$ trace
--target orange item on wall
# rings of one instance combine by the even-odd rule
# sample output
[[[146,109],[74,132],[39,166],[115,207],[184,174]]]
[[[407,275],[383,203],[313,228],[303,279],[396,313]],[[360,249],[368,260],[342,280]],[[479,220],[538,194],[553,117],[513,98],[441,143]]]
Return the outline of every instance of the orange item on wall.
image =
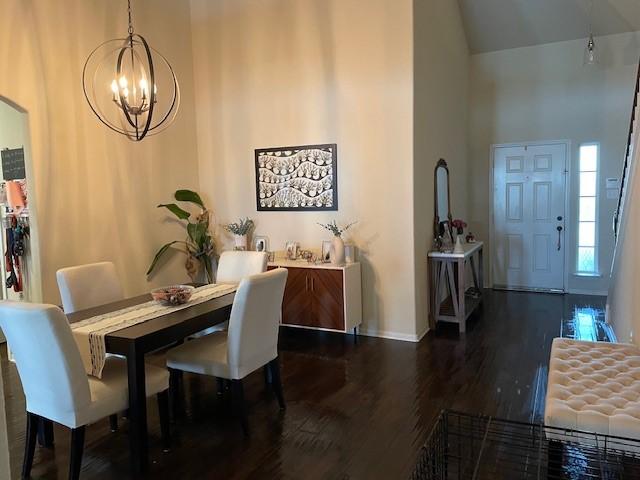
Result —
[[[6,186],[7,200],[10,207],[14,212],[19,213],[26,207],[26,199],[24,195],[22,186],[20,182],[16,181],[7,181]]]

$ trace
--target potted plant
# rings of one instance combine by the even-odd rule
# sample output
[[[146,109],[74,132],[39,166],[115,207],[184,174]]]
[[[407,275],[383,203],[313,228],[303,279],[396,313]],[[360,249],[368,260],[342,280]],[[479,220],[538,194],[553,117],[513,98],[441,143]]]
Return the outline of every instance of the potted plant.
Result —
[[[331,263],[335,265],[340,265],[344,264],[345,258],[345,251],[344,242],[341,235],[353,225],[357,222],[351,223],[340,229],[335,220],[327,224],[317,223],[334,235],[332,242],[331,253],[330,252]]]
[[[247,250],[247,237],[250,232],[254,226],[254,221],[248,218],[242,219],[242,218],[237,222],[228,224],[223,228],[234,235],[235,245],[236,250]]]
[[[146,274],[150,275],[158,265],[158,261],[175,245],[180,245],[182,250],[187,256],[185,267],[190,278],[194,283],[200,275],[207,283],[213,283],[213,271],[212,262],[216,253],[212,235],[210,231],[210,212],[205,206],[199,194],[190,190],[177,190],[174,195],[175,200],[196,205],[200,208],[200,212],[195,216],[195,221],[191,221],[191,213],[174,203],[157,205],[158,208],[166,208],[180,220],[186,220],[185,228],[187,235],[186,240],[175,240],[162,246],[156,254]]]

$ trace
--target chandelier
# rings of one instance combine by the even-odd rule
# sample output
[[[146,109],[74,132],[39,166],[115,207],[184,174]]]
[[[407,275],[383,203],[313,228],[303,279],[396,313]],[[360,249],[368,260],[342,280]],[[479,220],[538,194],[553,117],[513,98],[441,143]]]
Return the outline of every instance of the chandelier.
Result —
[[[166,58],[147,43],[144,37],[134,32],[131,7],[131,0],[127,0],[128,4],[128,37],[109,40],[96,47],[88,57],[83,69],[83,89],[85,97],[91,109],[101,122],[114,131],[124,135],[133,141],[139,141],[148,136],[159,133],[168,127],[175,118],[179,107],[180,97],[179,87],[174,71]]]

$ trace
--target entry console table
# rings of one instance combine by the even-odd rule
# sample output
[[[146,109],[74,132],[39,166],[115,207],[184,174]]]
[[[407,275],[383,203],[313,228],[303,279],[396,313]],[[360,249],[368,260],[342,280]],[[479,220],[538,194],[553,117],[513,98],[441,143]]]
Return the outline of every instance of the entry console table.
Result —
[[[446,253],[434,251],[428,253],[431,292],[430,297],[430,310],[434,323],[440,321],[458,323],[460,333],[464,333],[466,329],[466,320],[471,314],[482,302],[483,270],[483,242],[464,244],[464,253]],[[467,269],[472,273],[473,287],[467,288],[468,283],[466,275]]]
[[[280,260],[268,263],[269,270],[280,267],[288,268],[288,276],[284,295],[281,325],[288,326],[349,333],[356,333],[356,328],[362,323],[361,270],[359,263],[352,263],[341,266],[336,266],[328,264],[316,264],[305,261]]]

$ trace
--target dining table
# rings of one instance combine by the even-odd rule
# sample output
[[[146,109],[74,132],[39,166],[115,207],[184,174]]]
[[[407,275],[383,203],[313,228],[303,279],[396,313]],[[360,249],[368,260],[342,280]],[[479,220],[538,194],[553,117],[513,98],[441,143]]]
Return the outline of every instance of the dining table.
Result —
[[[145,473],[148,469],[148,443],[145,374],[145,355],[180,342],[190,336],[228,320],[230,315],[235,293],[228,293],[221,296],[182,309],[170,310],[158,316],[138,324],[108,333],[105,337],[105,348],[107,353],[122,355],[127,359],[129,407],[128,417],[132,466],[135,473]],[[71,313],[67,316],[71,324],[90,318],[148,302],[152,299],[150,293]]]

